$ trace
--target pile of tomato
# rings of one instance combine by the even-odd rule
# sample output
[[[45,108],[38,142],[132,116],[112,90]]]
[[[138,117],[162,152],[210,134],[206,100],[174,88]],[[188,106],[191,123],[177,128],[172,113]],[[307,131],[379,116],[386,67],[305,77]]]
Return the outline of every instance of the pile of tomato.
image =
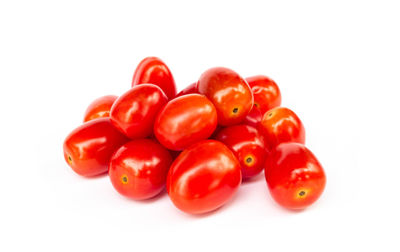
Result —
[[[236,194],[243,180],[248,180],[264,171],[266,182],[273,199],[283,207],[291,209],[303,209],[316,201],[324,190],[326,179],[323,168],[313,153],[305,145],[305,129],[299,117],[291,110],[281,106],[281,93],[276,83],[270,78],[260,75],[244,79],[233,70],[221,67],[212,68],[204,72],[197,81],[176,94],[175,82],[169,69],[165,63],[156,57],[148,57],[141,61],[134,73],[131,88],[119,97],[110,95],[99,98],[92,102],[86,110],[83,124],[71,132],[66,138],[63,145],[65,161],[77,174],[87,177],[108,173],[113,186],[121,195],[137,200],[145,200],[160,194],[165,188],[173,204],[182,211],[193,214],[200,214],[216,210],[230,200]]]

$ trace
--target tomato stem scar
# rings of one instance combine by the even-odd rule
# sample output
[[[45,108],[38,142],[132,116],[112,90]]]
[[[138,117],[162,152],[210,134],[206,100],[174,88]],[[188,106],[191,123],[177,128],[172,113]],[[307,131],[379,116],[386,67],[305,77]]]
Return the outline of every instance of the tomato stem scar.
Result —
[[[124,174],[121,178],[121,180],[123,184],[127,184],[128,182],[128,177],[125,175]]]
[[[234,108],[232,112],[235,114],[237,113],[239,109],[238,108]]]
[[[246,160],[247,163],[251,163],[252,162],[252,158],[250,157],[249,156]]]
[[[68,156],[68,161],[71,165],[72,162],[72,158],[69,154]]]
[[[304,191],[300,191],[299,193],[299,197],[300,195],[301,197],[305,195],[307,193]]]

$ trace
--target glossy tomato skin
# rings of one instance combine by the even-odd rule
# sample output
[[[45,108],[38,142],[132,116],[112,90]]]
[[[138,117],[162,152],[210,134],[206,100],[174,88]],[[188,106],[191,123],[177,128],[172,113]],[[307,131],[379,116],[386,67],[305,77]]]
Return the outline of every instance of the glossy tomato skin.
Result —
[[[171,150],[179,151],[201,140],[206,139],[212,135],[217,125],[217,113],[214,106],[205,96],[198,94],[190,94],[188,95],[180,96],[168,102],[158,115],[154,125],[154,132],[157,139],[162,145]]]
[[[250,87],[252,91],[254,98],[254,106],[260,109],[263,114],[269,110],[273,108],[277,107],[281,105],[281,93],[279,88],[277,84],[270,78],[266,76],[262,75],[256,75],[258,76],[247,77],[246,80]]]
[[[188,94],[193,94],[198,93],[197,87],[197,83],[193,83],[191,84],[179,92],[176,96],[177,97]]]
[[[118,97],[114,95],[108,95],[106,96],[100,97],[94,100],[88,107],[85,112],[84,118],[84,122],[86,122],[97,118],[108,117],[109,117],[111,108],[113,104]]]
[[[258,128],[261,121],[263,117],[263,113],[262,112],[258,107],[254,106],[253,107],[252,109],[246,117],[243,123],[254,127]]]
[[[152,140],[148,139],[137,139],[129,142],[120,147],[111,158],[109,170],[109,176],[114,187],[119,193],[127,197],[138,200],[142,200],[151,198],[159,194],[164,189],[169,168],[172,162],[172,158],[169,152],[159,144]]]
[[[233,152],[240,163],[241,166],[242,176],[245,179],[250,178],[260,173],[264,168],[265,159],[267,154],[263,138],[259,133],[257,129],[251,126],[242,124],[243,125],[236,125],[227,127],[220,130],[215,139],[223,143]]]
[[[272,150],[265,164],[265,177],[271,194],[275,201],[285,208],[294,209],[303,209],[312,204],[319,198],[325,188],[326,180],[325,172],[317,159],[312,152],[303,145],[298,143],[282,143]]]
[[[64,156],[65,159],[68,164],[77,174],[88,177],[98,175],[107,172],[110,158],[115,150],[128,141],[126,137],[112,125],[109,118],[98,118],[85,123],[74,130],[67,136],[63,144]]]
[[[111,109],[110,115],[112,124],[131,139],[144,138],[151,135],[155,119],[158,112],[167,103],[168,99],[162,90],[158,86],[151,84],[142,84],[144,85],[139,85],[132,88],[118,98],[115,102]]]
[[[218,115],[218,123],[223,126],[227,126],[237,124],[243,121],[248,113],[249,113],[253,105],[253,96],[249,86],[246,81],[231,69],[220,67],[216,67],[208,70],[202,74],[197,84],[197,87],[200,94],[203,94],[212,101],[216,108]]]
[[[147,57],[140,62],[135,71],[133,77],[132,83],[132,87],[138,85],[147,83],[149,84],[153,84],[158,86],[162,89],[169,99],[173,99],[176,94],[176,87],[174,79],[171,72],[165,63],[160,59],[156,57]]]
[[[241,174],[240,165],[233,153],[223,143],[213,140],[205,140],[195,144],[183,151],[173,163],[169,171],[167,179],[167,191],[171,200],[177,208],[187,213],[194,214],[201,214],[215,210],[223,205],[232,198],[238,189],[241,183]]]
[[[281,107],[276,108],[272,109],[265,113],[259,125],[259,129],[260,133],[264,135],[266,143],[268,144],[269,148],[273,148],[279,144],[285,142],[295,142],[305,144],[305,130],[303,125],[301,121],[297,115],[291,110],[287,108]]]

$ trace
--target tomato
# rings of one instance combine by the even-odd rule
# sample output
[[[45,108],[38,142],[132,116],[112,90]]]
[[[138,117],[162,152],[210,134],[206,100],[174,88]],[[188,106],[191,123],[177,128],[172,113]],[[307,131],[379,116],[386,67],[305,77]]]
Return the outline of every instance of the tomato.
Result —
[[[198,83],[193,83],[191,84],[179,92],[176,96],[177,97],[188,94],[198,93],[197,87],[196,84]]]
[[[115,127],[132,139],[147,137],[151,135],[156,116],[160,109],[167,103],[168,99],[162,90],[158,86],[151,84],[142,84],[134,87],[125,93],[117,99],[111,109],[110,115],[111,121]]]
[[[108,172],[108,166],[111,156],[115,150],[128,141],[129,140],[112,125],[109,118],[98,118],[85,123],[71,132],[66,138],[63,145],[64,157],[69,166],[78,174],[84,176],[93,176]]]
[[[272,109],[265,113],[260,123],[259,128],[260,132],[264,135],[266,142],[269,146],[269,148],[272,148],[279,144],[283,142],[296,142],[304,144],[305,142],[305,130],[303,125],[301,121],[297,115],[291,110],[287,108],[281,107],[276,108]]]
[[[258,128],[259,124],[261,121],[263,117],[263,114],[259,108],[255,106],[254,105],[252,109],[246,117],[243,123],[244,123],[251,126]]]
[[[273,108],[281,105],[281,95],[280,90],[277,84],[273,80],[266,76],[258,75],[259,76],[254,76],[246,78],[247,82],[251,88],[254,98],[254,106],[260,109],[263,114],[269,110]]]
[[[86,122],[97,118],[108,117],[109,117],[110,111],[111,108],[113,104],[118,97],[113,95],[108,95],[96,99],[90,104],[86,110],[84,117],[84,122]]]
[[[265,158],[267,154],[265,147],[263,138],[256,128],[246,125],[234,125],[222,129],[216,136],[216,140],[220,141],[226,145],[233,152],[240,163],[243,178],[249,178],[254,176],[258,174],[263,170],[264,166]]]
[[[205,96],[198,94],[190,94],[178,97],[168,102],[158,115],[154,125],[154,132],[156,137],[161,144],[171,150],[182,150],[191,145],[201,140],[206,139],[212,135],[217,125],[217,113],[213,104]]]
[[[240,165],[233,153],[222,143],[214,140],[204,140],[195,144],[183,151],[173,163],[168,173],[167,182],[167,191],[171,200],[175,206],[186,213],[195,214],[200,214],[212,211],[220,207],[230,200],[238,189],[241,183],[241,174]]]
[[[250,111],[253,105],[253,96],[249,86],[246,81],[235,72],[227,68],[217,67],[208,70],[202,74],[197,84],[198,92],[205,95],[213,102],[216,108],[218,116],[218,123],[223,126],[233,125],[242,122]]]
[[[162,89],[169,99],[173,99],[176,94],[176,87],[174,79],[171,72],[165,63],[160,59],[156,57],[147,57],[140,62],[135,71],[133,77],[132,83],[132,87],[145,83],[157,85]]]
[[[121,194],[132,199],[141,200],[152,198],[161,192],[164,188],[166,181],[168,171],[172,161],[170,153],[163,147],[154,141],[147,139],[138,139],[129,142],[120,147],[111,158],[109,170],[109,175],[114,188]]]
[[[325,188],[326,178],[323,168],[312,152],[303,145],[298,143],[282,143],[272,150],[265,164],[265,177],[272,197],[282,206],[291,209],[302,209],[314,203],[320,196]]]

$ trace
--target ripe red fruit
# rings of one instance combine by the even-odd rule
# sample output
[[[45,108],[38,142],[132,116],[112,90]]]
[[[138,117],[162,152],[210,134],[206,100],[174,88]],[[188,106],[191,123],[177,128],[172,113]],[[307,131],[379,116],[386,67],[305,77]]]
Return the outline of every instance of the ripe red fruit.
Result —
[[[283,142],[295,142],[305,144],[305,130],[303,125],[301,121],[297,115],[291,110],[287,108],[281,107],[276,108],[272,109],[265,113],[259,125],[259,129],[260,133],[264,135],[266,143],[271,148],[272,148]]]
[[[253,107],[252,109],[246,117],[243,123],[254,127],[258,128],[261,121],[263,117],[263,114],[260,109],[254,106]]]
[[[181,96],[169,101],[159,113],[154,125],[154,132],[157,139],[162,145],[171,150],[182,150],[198,141],[206,139],[212,135],[217,125],[217,114],[214,106],[205,96],[198,94],[190,94]]]
[[[294,143],[282,143],[272,150],[272,151],[269,155],[265,164],[265,177],[271,194],[275,201],[284,207],[291,209],[302,209],[314,203],[320,196],[325,188],[326,178],[323,168],[313,153],[302,144]]]
[[[241,174],[240,165],[233,153],[222,143],[214,140],[205,140],[195,144],[183,151],[173,163],[168,173],[167,182],[167,191],[171,200],[177,208],[187,213],[194,214],[200,214],[212,211],[220,207],[232,198],[238,189],[241,183]]]
[[[66,138],[63,145],[64,157],[69,166],[78,174],[84,176],[93,176],[108,172],[108,166],[111,156],[115,150],[128,141],[126,137],[112,125],[109,118],[98,118],[85,123],[71,132]]]
[[[156,57],[147,57],[140,62],[135,71],[133,77],[132,83],[132,87],[138,85],[147,83],[148,84],[153,84],[158,86],[162,89],[169,99],[173,99],[176,94],[176,87],[174,79],[171,72],[165,63],[160,59]]]
[[[260,75],[249,77],[246,80],[250,87],[252,91],[254,98],[254,106],[260,109],[263,114],[269,110],[278,106],[280,106],[281,102],[281,94],[278,85],[273,80],[266,76]]]
[[[86,110],[84,117],[84,122],[86,122],[97,118],[108,117],[109,117],[111,108],[113,104],[118,97],[113,95],[108,95],[96,99],[90,104]]]
[[[160,193],[164,188],[169,167],[171,166],[172,160],[170,153],[164,147],[152,140],[146,139],[138,139],[127,143],[120,147],[113,155],[110,162],[109,175],[114,188],[121,194],[127,197],[139,200],[148,199],[153,197]]]
[[[144,138],[151,135],[156,116],[160,109],[167,103],[168,99],[162,90],[158,86],[151,84],[142,84],[144,85],[139,85],[132,88],[118,98],[115,102],[111,109],[110,118],[111,116],[111,121],[115,127],[132,139],[139,138]]]
[[[234,125],[222,129],[216,136],[216,140],[220,141],[226,145],[233,152],[240,163],[243,178],[249,178],[254,176],[258,174],[263,170],[266,156],[267,154],[263,138],[256,128],[246,125]]]
[[[191,84],[179,92],[176,96],[177,97],[188,94],[191,94],[198,93],[197,87],[197,83],[193,83]]]
[[[231,69],[220,67],[216,67],[208,70],[202,74],[197,84],[197,86],[199,93],[203,94],[212,101],[216,108],[218,116],[218,123],[223,126],[233,125],[242,122],[250,111],[253,105],[253,96],[249,86],[246,81]]]

